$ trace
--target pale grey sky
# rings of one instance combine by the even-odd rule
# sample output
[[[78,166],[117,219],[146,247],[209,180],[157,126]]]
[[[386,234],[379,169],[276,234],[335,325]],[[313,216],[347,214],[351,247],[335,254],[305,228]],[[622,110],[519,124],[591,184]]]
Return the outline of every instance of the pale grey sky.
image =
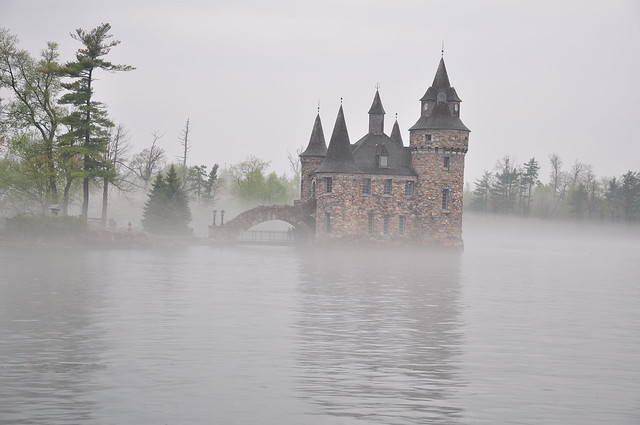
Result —
[[[461,118],[472,131],[465,178],[469,183],[507,154],[521,163],[534,156],[543,164],[542,177],[547,181],[549,153],[559,153],[568,169],[576,159],[592,165],[598,176],[620,175],[630,169],[640,172],[640,142],[637,131],[640,113],[640,3],[636,0],[489,0],[433,1],[419,0],[225,1],[193,0],[170,1],[0,0],[0,24],[21,38],[21,46],[36,55],[49,40],[60,43],[62,60],[71,60],[79,44],[68,35],[77,28],[91,29],[103,22],[111,23],[113,37],[123,42],[109,53],[108,60],[138,67],[132,73],[98,74],[97,99],[107,103],[112,120],[127,127],[136,151],[150,145],[154,130],[165,135],[160,141],[172,160],[180,154],[178,136],[188,117],[191,121],[191,164],[231,164],[252,155],[271,162],[271,170],[289,172],[287,156],[309,140],[318,101],[328,143],[341,98],[352,144],[367,132],[367,113],[379,82],[382,101],[387,114],[385,129],[390,131],[396,112],[406,145],[409,127],[419,118],[419,100],[434,79],[443,39],[449,79],[462,99]]]

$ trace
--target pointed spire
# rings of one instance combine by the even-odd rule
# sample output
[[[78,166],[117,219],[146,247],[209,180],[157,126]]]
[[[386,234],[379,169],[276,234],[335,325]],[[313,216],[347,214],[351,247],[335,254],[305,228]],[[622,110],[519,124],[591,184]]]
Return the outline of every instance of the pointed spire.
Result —
[[[403,142],[397,119],[397,113],[396,115],[396,119],[391,132],[390,137],[392,140],[401,146],[403,146]]]
[[[443,57],[442,57],[439,64],[437,71],[432,84],[432,87],[436,89],[445,89],[451,87],[446,69]]]
[[[341,104],[330,141],[326,154],[325,159],[316,172],[354,173],[360,172],[355,163],[348,134],[343,108]]]
[[[432,84],[421,99],[421,116],[414,126],[409,129],[410,132],[414,130],[433,129],[448,129],[469,131],[460,119],[459,109],[461,100],[457,94],[455,89],[451,87],[443,57],[441,59]]]
[[[385,113],[380,97],[379,92],[377,89],[376,91],[372,105],[368,113],[369,115],[369,133],[380,134],[384,133],[384,117]]]
[[[326,156],[327,148],[323,131],[320,116],[318,112],[315,120],[310,139],[307,147],[305,151],[300,154],[301,157],[306,156]]]
[[[385,114],[384,108],[383,108],[379,93],[379,90],[376,90],[376,91],[372,105],[368,113],[369,114]]]

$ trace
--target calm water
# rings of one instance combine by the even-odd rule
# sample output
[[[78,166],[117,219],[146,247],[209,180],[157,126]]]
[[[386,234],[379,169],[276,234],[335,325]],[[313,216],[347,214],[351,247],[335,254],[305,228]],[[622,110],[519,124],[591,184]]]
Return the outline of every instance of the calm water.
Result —
[[[295,248],[243,246],[232,248],[202,246],[148,251],[0,251],[0,424],[503,424],[640,424],[640,234],[603,228],[561,227],[528,223],[527,231],[508,221],[499,229],[471,217],[465,225],[465,253],[392,249],[385,251],[340,250],[303,252]]]

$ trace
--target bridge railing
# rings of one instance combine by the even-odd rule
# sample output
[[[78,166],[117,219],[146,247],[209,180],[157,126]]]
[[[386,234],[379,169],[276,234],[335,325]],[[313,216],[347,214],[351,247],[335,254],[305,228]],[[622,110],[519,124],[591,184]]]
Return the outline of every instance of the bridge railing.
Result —
[[[295,239],[293,230],[285,231],[263,230],[249,230],[240,234],[238,238],[238,242],[251,243],[279,243],[277,244],[293,243]]]

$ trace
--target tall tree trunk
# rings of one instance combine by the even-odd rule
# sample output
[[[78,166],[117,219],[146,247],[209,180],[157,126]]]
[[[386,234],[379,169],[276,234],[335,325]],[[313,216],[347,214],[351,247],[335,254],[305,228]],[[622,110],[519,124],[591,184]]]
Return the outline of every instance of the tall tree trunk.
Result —
[[[67,216],[68,214],[69,195],[70,191],[73,181],[73,179],[69,178],[66,183],[64,189],[63,193],[62,212],[63,216]]]
[[[89,69],[87,80],[87,90],[89,94],[86,103],[86,110],[84,142],[84,146],[88,151],[90,144],[90,135],[91,112],[90,105],[91,107],[92,73],[93,69]],[[89,177],[88,175],[91,171],[89,155],[85,153],[84,158],[84,170],[87,174],[83,180],[83,200],[81,217],[86,221],[88,218],[89,190]]]
[[[59,200],[56,180],[55,171],[53,148],[51,141],[48,141],[46,147],[47,168],[48,178],[48,186],[49,198],[52,204],[58,204]]]
[[[107,224],[108,197],[109,178],[104,176],[103,181],[103,185],[102,208],[102,213],[101,218],[102,226],[106,228]]]
[[[89,179],[90,178],[86,177],[83,180],[83,201],[82,205],[81,216],[85,221],[88,220],[88,215],[89,193]]]

